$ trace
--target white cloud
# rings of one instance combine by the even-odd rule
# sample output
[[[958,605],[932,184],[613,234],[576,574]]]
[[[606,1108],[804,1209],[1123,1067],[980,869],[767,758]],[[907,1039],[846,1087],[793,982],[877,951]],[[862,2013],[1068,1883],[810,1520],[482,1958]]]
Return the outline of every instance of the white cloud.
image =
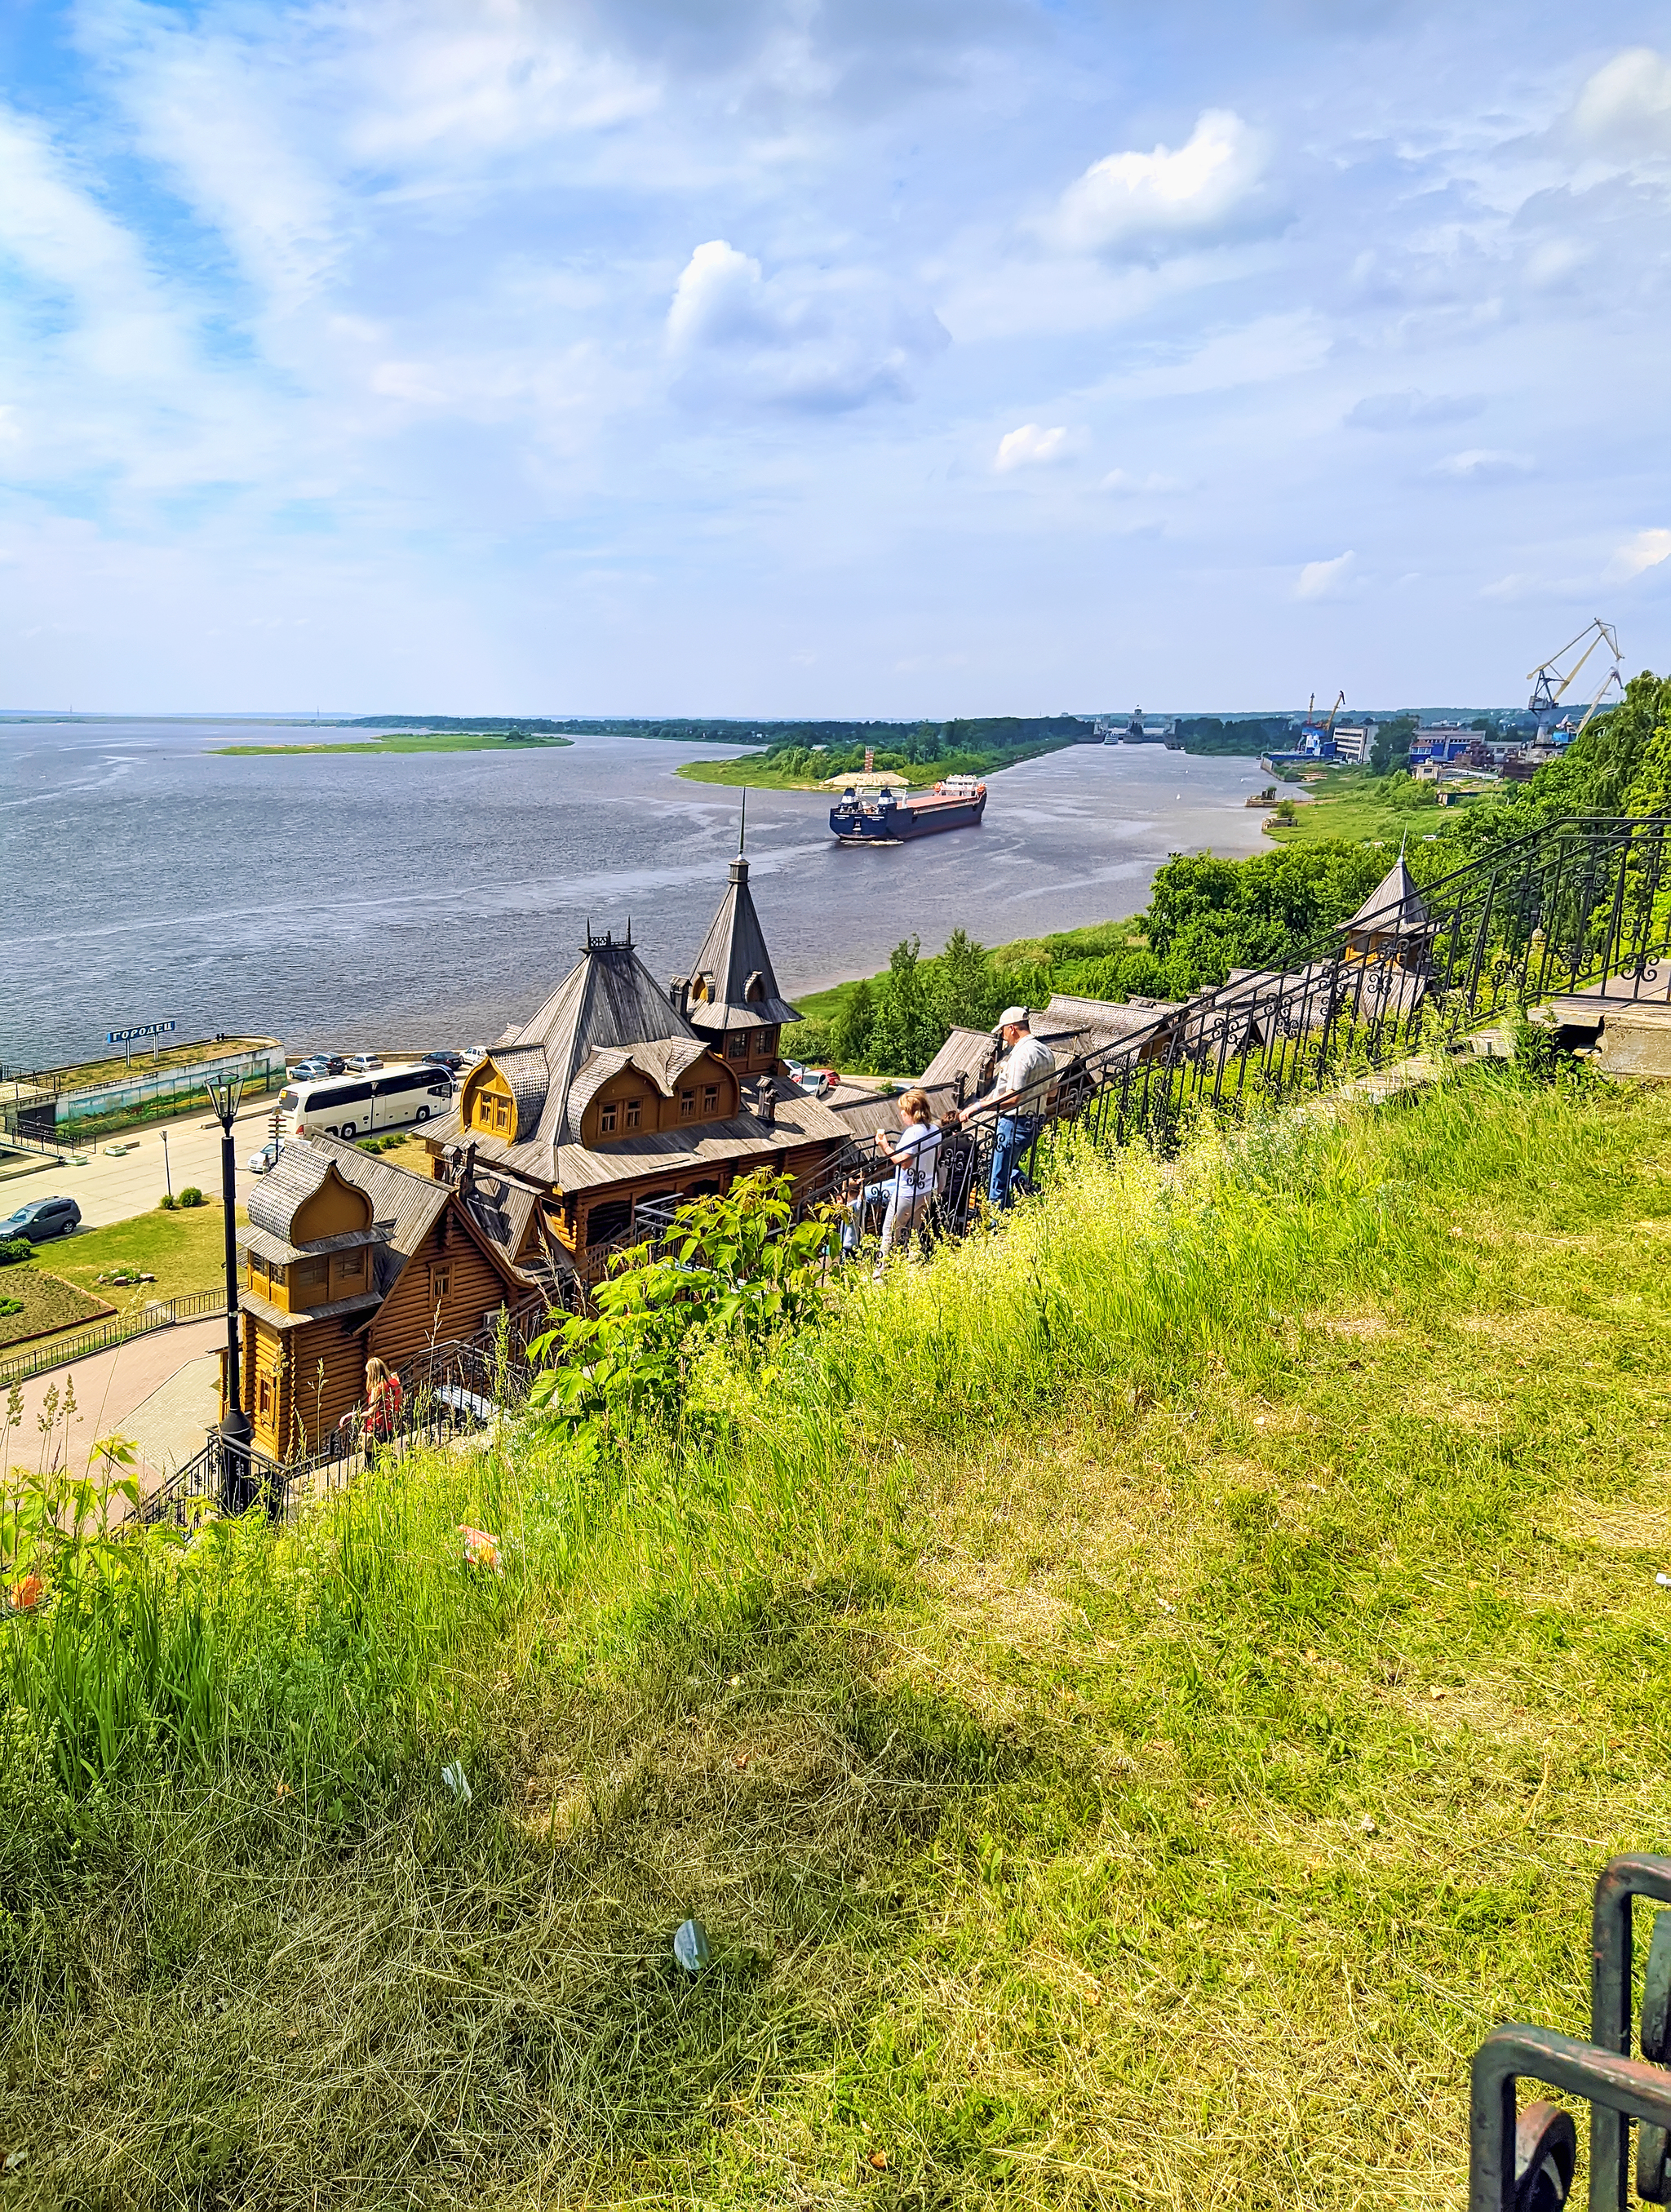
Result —
[[[1356,560],[1355,551],[1348,550],[1332,559],[1310,562],[1301,568],[1295,588],[1297,598],[1307,600],[1324,599],[1340,596],[1352,579]]]
[[[1427,473],[1456,481],[1478,483],[1499,483],[1531,473],[1534,464],[1529,456],[1489,449],[1474,448],[1459,452],[1437,462]]]
[[[1099,489],[1121,496],[1133,496],[1148,494],[1162,494],[1181,489],[1177,480],[1153,471],[1140,477],[1115,467],[1101,479]]]
[[[1379,431],[1393,431],[1441,425],[1472,417],[1482,411],[1486,402],[1479,396],[1430,396],[1416,389],[1369,394],[1358,401],[1343,419],[1352,428]]]
[[[1606,64],[1586,82],[1569,118],[1575,137],[1602,156],[1671,155],[1671,60],[1646,46],[1625,50]]]
[[[1671,531],[1665,528],[1644,528],[1617,549],[1605,572],[1607,580],[1625,581],[1671,558]]]
[[[910,398],[914,372],[950,342],[944,328],[927,307],[910,301],[864,270],[789,271],[768,278],[760,263],[720,238],[698,246],[678,279],[665,322],[667,349],[679,368],[679,395],[693,403],[763,403],[817,410],[846,410],[878,398]]]
[[[1059,463],[1071,458],[1073,442],[1066,425],[1046,428],[1030,422],[1005,434],[1000,441],[993,463],[994,471],[1002,474],[1024,467]]]
[[[1158,143],[1151,154],[1127,151],[1110,155],[1095,163],[1064,192],[1046,231],[1054,242],[1070,251],[1141,256],[1200,242],[1242,227],[1266,169],[1267,147],[1264,137],[1230,110],[1204,111],[1190,139],[1176,151]]]

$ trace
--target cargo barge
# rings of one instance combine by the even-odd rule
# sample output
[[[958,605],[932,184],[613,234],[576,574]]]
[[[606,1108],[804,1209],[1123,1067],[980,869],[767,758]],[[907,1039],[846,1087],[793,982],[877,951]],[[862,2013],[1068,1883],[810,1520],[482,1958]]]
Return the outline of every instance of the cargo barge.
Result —
[[[895,844],[940,831],[981,825],[987,793],[985,784],[974,776],[953,776],[936,784],[931,793],[898,797],[890,787],[862,795],[855,787],[848,787],[829,812],[830,829],[839,842]]]

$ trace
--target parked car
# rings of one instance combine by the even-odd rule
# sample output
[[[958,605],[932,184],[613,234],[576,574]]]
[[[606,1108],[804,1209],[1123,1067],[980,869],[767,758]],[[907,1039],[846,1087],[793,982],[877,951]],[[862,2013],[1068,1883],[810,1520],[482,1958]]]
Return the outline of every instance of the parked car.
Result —
[[[344,1063],[332,1066],[329,1072],[333,1074],[343,1073],[362,1073],[381,1070],[385,1064],[378,1054],[349,1054]]]
[[[320,1080],[331,1076],[339,1076],[346,1072],[347,1063],[341,1056],[320,1053],[309,1055],[289,1071],[292,1079],[304,1081]]]
[[[80,1225],[82,1216],[78,1203],[71,1197],[49,1197],[31,1201],[0,1222],[0,1243],[21,1237],[35,1243],[74,1232]]]
[[[247,1173],[258,1176],[269,1172],[276,1166],[283,1146],[279,1139],[270,1139],[257,1152],[251,1155],[246,1164]]]
[[[465,1054],[455,1050],[443,1048],[428,1052],[422,1056],[425,1062],[443,1066],[455,1075],[469,1064]]]

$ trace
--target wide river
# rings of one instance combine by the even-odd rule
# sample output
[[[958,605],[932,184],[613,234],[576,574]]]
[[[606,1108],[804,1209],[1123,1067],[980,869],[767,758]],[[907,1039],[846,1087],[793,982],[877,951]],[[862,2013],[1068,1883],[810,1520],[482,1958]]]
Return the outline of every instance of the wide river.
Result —
[[[728,749],[600,735],[523,753],[226,757],[226,743],[306,740],[307,730],[198,720],[0,722],[0,1066],[32,1068],[88,1057],[112,1028],[173,1018],[182,1038],[216,1031],[278,1036],[289,1045],[413,1048],[486,1041],[532,1010],[573,963],[586,931],[626,927],[659,979],[689,968],[721,893],[738,834],[738,792],[679,780],[678,764]],[[781,986],[792,994],[881,968],[898,939],[916,934],[930,952],[959,924],[987,945],[1136,913],[1168,854],[1203,849],[1237,857],[1261,849],[1261,816],[1243,803],[1264,781],[1254,762],[1089,744],[1023,763],[993,778],[984,826],[886,849],[842,848],[828,835],[828,800],[814,793],[750,792],[747,834],[753,886]]]

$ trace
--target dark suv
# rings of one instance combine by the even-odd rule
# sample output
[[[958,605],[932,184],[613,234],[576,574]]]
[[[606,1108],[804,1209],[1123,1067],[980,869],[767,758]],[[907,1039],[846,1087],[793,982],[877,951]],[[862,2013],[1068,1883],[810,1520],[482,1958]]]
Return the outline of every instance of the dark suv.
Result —
[[[22,1206],[0,1222],[0,1243],[21,1237],[35,1244],[56,1237],[71,1234],[79,1227],[82,1219],[79,1206],[73,1198],[54,1197],[38,1200]]]

